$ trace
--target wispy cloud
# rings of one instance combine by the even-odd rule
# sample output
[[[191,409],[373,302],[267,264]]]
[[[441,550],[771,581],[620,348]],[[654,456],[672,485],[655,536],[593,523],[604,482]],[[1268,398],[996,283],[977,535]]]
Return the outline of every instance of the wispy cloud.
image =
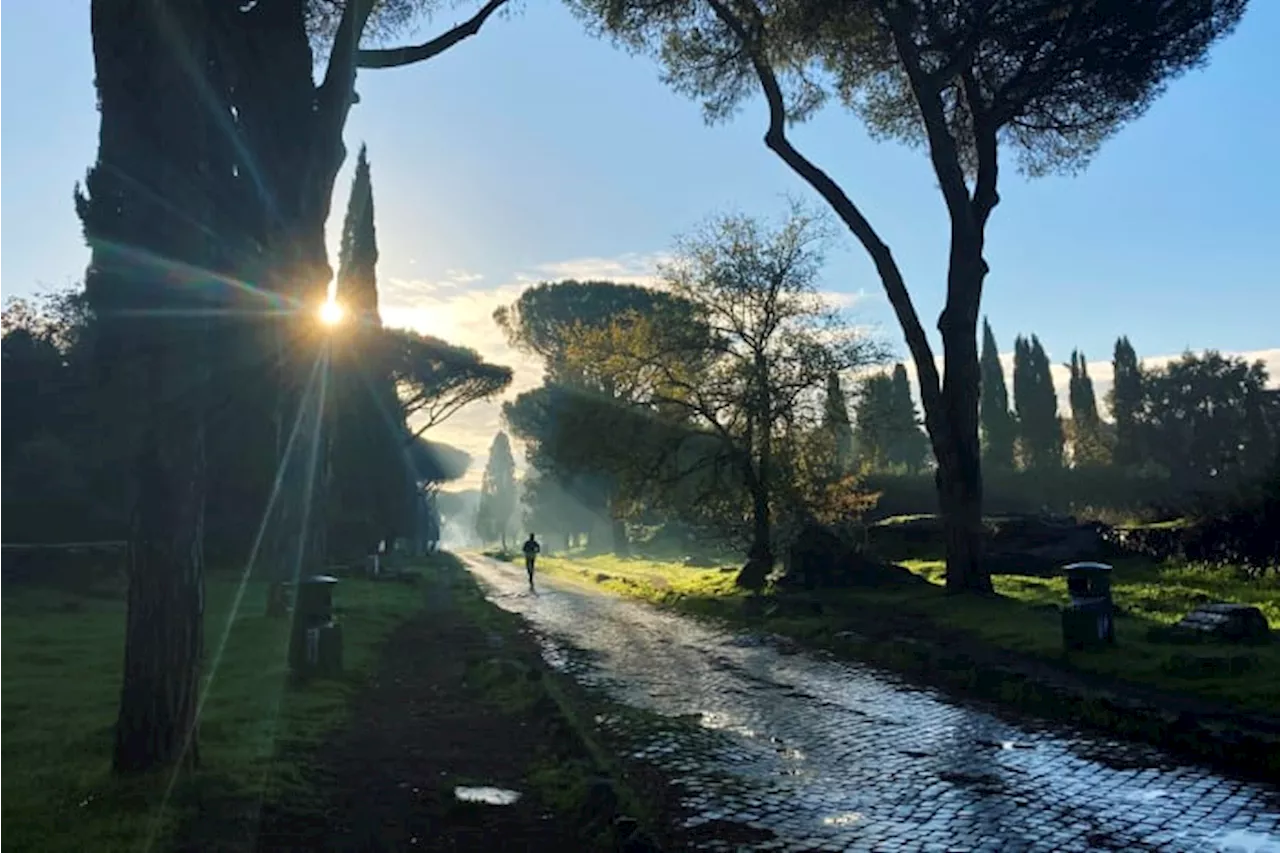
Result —
[[[467,270],[446,270],[443,277],[435,280],[419,279],[408,279],[392,277],[380,280],[378,286],[380,304],[384,311],[389,307],[397,307],[407,304],[417,304],[443,293],[463,290],[483,281],[483,276]]]
[[[658,266],[670,259],[665,253],[628,253],[614,258],[587,257],[554,262],[540,265],[528,275],[521,277],[530,281],[572,279],[581,281],[590,280],[604,280],[622,283],[653,286],[658,284]]]
[[[860,289],[856,291],[847,291],[825,290],[820,291],[821,297],[831,306],[841,311],[848,311],[863,304],[873,297],[864,289]]]

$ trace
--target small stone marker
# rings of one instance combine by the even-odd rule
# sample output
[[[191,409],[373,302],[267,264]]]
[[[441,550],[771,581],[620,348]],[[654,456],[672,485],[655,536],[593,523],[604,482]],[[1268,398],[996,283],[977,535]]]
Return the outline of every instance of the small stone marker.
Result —
[[[1114,608],[1111,593],[1111,565],[1092,562],[1078,562],[1063,567],[1070,601],[1060,612],[1065,648],[1077,650],[1115,645]]]
[[[1266,618],[1258,607],[1244,604],[1219,602],[1202,605],[1183,617],[1175,626],[1175,630],[1200,636],[1204,638],[1232,642],[1256,642],[1270,639],[1270,628]]]

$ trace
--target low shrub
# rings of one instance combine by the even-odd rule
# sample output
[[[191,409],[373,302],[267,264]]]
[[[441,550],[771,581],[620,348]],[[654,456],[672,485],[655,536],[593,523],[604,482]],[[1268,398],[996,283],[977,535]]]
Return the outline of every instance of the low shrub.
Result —
[[[991,515],[1012,515],[1038,513],[1066,514],[1113,523],[1121,519],[1147,521],[1175,517],[1190,508],[1193,497],[1177,495],[1166,475],[1098,466],[1094,468],[1066,468],[1054,471],[984,471],[984,512]],[[868,514],[869,521],[903,515],[932,514],[938,512],[936,484],[932,473],[915,474],[871,474],[863,483],[868,490],[880,492],[879,502]]]

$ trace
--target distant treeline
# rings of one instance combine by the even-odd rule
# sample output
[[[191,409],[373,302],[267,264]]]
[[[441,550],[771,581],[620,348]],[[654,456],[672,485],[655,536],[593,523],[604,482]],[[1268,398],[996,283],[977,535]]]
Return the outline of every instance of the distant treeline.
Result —
[[[1209,351],[1199,355],[1189,352],[1159,368],[1144,368],[1127,337],[1117,340],[1113,354],[1114,384],[1107,396],[1110,417],[1102,416],[1083,354],[1074,350],[1066,366],[1070,371],[1068,417],[1061,417],[1048,359],[1037,336],[1017,338],[1014,349],[1013,394],[1009,395],[991,327],[984,323],[980,409],[984,472],[984,506],[989,513],[1053,511],[1098,516],[1171,517],[1186,513],[1265,475],[1280,449],[1280,391],[1269,389],[1265,365]],[[891,451],[917,417],[909,396],[883,392],[894,380],[882,375],[864,382],[853,404],[855,455],[860,461],[867,489],[880,494],[874,516],[936,512],[938,504],[929,451],[905,463]],[[906,424],[898,429],[867,429],[867,424]]]

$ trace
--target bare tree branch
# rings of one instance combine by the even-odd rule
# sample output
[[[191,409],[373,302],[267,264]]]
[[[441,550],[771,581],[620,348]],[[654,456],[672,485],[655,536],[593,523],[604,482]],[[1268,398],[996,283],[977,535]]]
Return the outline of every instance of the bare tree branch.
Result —
[[[747,50],[765,95],[770,117],[764,143],[827,201],[853,233],[873,260],[884,288],[901,326],[915,363],[926,416],[932,426],[942,427],[941,408],[941,385],[932,350],[906,287],[903,277],[890,250],[856,205],[828,175],[794,147],[786,135],[786,109],[781,87],[759,44],[752,39],[745,25],[722,0],[708,0],[717,17],[736,35]]]
[[[963,71],[961,77],[970,112],[973,117],[975,145],[977,157],[977,172],[971,205],[976,227],[982,232],[992,211],[999,201],[997,189],[998,167],[998,153],[997,128],[990,115],[988,105],[982,104],[978,82],[971,71]]]
[[[460,42],[478,33],[485,22],[509,0],[489,0],[474,16],[439,36],[421,44],[387,49],[357,50],[355,61],[359,68],[374,69],[399,67],[431,59]]]
[[[318,144],[326,147],[332,144],[341,145],[341,133],[355,96],[354,87],[356,77],[358,44],[373,8],[374,0],[348,0],[338,27],[322,84],[318,89],[317,96],[320,130]]]

